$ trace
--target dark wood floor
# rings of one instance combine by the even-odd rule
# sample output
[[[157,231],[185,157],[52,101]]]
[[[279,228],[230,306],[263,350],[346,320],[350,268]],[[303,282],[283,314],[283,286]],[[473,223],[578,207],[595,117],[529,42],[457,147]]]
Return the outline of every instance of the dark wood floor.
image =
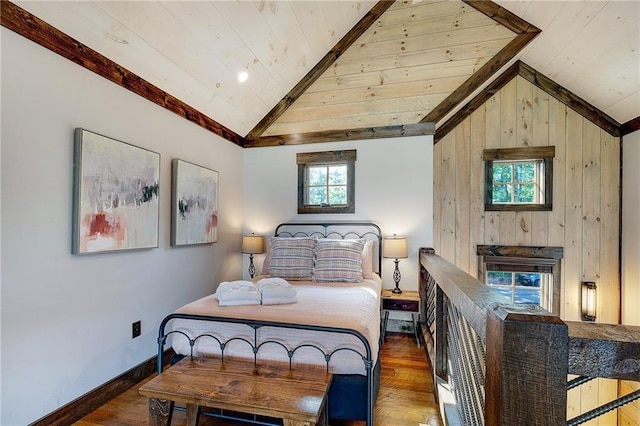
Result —
[[[439,426],[443,424],[439,417],[438,408],[433,395],[433,382],[423,347],[418,349],[412,335],[389,333],[381,352],[381,386],[375,409],[375,424],[381,426]],[[124,426],[148,424],[148,410],[147,399],[138,394],[138,389],[143,381],[74,424],[80,426]],[[225,420],[220,420],[202,416],[200,426],[238,426],[247,424]],[[176,411],[173,417],[172,426],[181,426],[186,424],[185,413]],[[332,421],[330,426],[360,426],[365,422],[339,421]]]

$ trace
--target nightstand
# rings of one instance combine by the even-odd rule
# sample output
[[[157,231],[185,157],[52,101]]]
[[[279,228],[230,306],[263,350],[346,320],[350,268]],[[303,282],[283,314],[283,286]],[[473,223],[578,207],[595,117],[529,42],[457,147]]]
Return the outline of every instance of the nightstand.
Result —
[[[416,341],[418,346],[420,346],[419,334],[417,320],[420,313],[420,294],[416,291],[404,291],[399,294],[394,294],[391,290],[383,289],[382,292],[382,308],[384,315],[382,331],[382,336],[383,342],[385,336],[389,314],[390,311],[405,312],[411,313]]]

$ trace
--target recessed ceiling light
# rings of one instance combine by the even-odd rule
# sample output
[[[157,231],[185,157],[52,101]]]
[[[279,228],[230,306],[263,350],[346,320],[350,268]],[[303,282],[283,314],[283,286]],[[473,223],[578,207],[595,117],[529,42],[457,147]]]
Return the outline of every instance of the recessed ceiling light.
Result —
[[[240,71],[242,72],[239,72],[237,77],[238,81],[238,82],[243,83],[247,81],[248,79],[248,72],[244,71]]]

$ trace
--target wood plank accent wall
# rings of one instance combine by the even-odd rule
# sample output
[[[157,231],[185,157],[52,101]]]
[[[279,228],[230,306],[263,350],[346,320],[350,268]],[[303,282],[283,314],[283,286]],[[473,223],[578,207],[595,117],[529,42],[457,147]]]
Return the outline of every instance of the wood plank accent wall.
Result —
[[[640,117],[622,125],[598,109],[571,92],[560,86],[521,61],[517,61],[492,82],[475,97],[460,109],[461,110],[439,126],[434,137],[434,143],[436,143],[454,129],[466,118],[481,106],[517,74],[527,80],[535,86],[534,90],[539,89],[560,101],[565,105],[573,109],[593,123],[614,136],[621,136],[630,132],[640,125]],[[543,123],[539,119],[540,113],[535,117],[540,127]],[[543,137],[544,132],[539,132],[539,137]]]
[[[507,83],[443,137],[434,148],[434,247],[438,254],[473,276],[477,276],[478,258],[475,254],[477,244],[498,245],[563,246],[561,318],[580,321],[580,281],[595,281],[598,286],[598,322],[618,324],[620,315],[619,283],[620,193],[620,140],[523,77],[518,76]],[[484,149],[524,147],[529,146],[555,146],[554,169],[553,210],[549,212],[485,212],[483,206],[483,166],[482,153]],[[568,419],[617,397],[617,382],[611,380],[595,380],[568,392]],[[615,424],[616,413],[612,412],[589,424]]]
[[[635,426],[640,424],[640,399],[624,406],[619,409],[619,425],[624,426]],[[640,390],[640,382],[630,381],[620,381],[620,396],[626,395],[635,391]]]

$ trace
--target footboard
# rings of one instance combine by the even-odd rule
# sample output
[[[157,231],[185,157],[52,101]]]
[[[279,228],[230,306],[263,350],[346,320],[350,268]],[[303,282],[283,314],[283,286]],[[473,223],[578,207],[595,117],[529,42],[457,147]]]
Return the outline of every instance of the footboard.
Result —
[[[366,426],[373,426],[373,406],[375,402],[374,376],[373,371],[374,364],[371,346],[365,336],[360,331],[344,328],[304,324],[295,324],[271,321],[249,320],[212,316],[207,316],[179,313],[175,313],[166,317],[160,325],[158,335],[158,349],[157,362],[158,374],[162,374],[164,362],[164,348],[169,337],[176,338],[184,338],[188,340],[191,350],[190,356],[193,357],[193,347],[199,339],[213,339],[219,347],[222,359],[224,359],[226,347],[233,342],[240,342],[249,346],[253,354],[253,362],[255,366],[258,362],[258,356],[262,348],[274,345],[282,350],[289,359],[290,369],[293,363],[293,358],[296,352],[304,348],[310,348],[317,351],[319,357],[323,359],[329,372],[331,359],[337,354],[347,351],[356,353],[362,360],[365,372],[366,386]],[[339,347],[328,351],[318,346],[310,344],[288,345],[280,341],[267,339],[262,341],[258,339],[258,330],[267,327],[283,329],[304,330],[312,332],[325,332],[351,335],[360,341],[364,349],[360,352],[350,347]],[[239,337],[221,338],[211,333],[206,333],[195,336],[191,336],[180,330],[166,330],[168,324],[175,319],[202,321],[213,323],[220,323],[235,324],[245,326],[252,330],[253,338]]]

